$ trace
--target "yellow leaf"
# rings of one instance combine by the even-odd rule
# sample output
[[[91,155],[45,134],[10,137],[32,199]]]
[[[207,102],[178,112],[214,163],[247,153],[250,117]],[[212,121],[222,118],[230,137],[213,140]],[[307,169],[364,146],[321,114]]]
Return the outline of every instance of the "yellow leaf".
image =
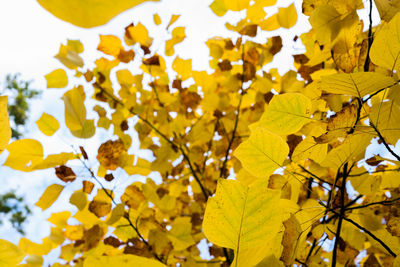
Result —
[[[174,13],[171,17],[171,18],[168,24],[167,29],[179,19],[180,15],[174,15]]]
[[[286,142],[279,136],[274,134],[263,128],[258,128],[252,132],[249,138],[245,142],[241,143],[235,151],[233,155],[240,160],[244,168],[251,174],[257,177],[268,177],[277,169],[281,167],[289,152],[289,148]]]
[[[312,106],[311,100],[307,97],[302,94],[296,93],[286,93],[288,94],[276,95],[273,97],[259,121],[256,123],[256,127],[262,127],[275,133],[281,135],[285,135],[289,134],[294,133],[300,130],[303,125],[310,121],[309,116],[310,118]]]
[[[400,40],[400,13],[397,13],[388,24],[384,25],[382,29],[378,32],[375,38],[371,47],[370,54],[371,61],[375,64],[386,68],[390,70],[399,70],[400,64],[400,60],[398,60],[400,53],[400,43],[396,40]]]
[[[54,225],[60,227],[64,227],[67,225],[67,221],[71,216],[71,212],[69,211],[62,211],[64,212],[52,213],[50,217],[47,221],[48,221]]]
[[[296,24],[297,20],[297,12],[293,2],[291,5],[285,8],[279,8],[278,12],[277,19],[281,27],[288,29],[292,27]]]
[[[184,40],[186,36],[185,33],[185,28],[183,27],[177,27],[173,29],[172,33],[172,37],[171,39],[166,41],[165,48],[165,54],[168,56],[172,56],[174,53],[174,46]]]
[[[45,210],[51,206],[57,199],[61,193],[64,188],[64,186],[57,184],[52,184],[47,188],[38,201],[34,204],[39,207],[43,210]]]
[[[75,159],[76,155],[72,153],[67,153],[53,154],[43,159],[43,148],[40,142],[36,140],[32,139],[20,139],[22,140],[17,140],[10,144],[7,148],[9,155],[4,165],[12,168],[16,170],[25,171],[27,172],[40,169],[44,169],[53,167],[65,164],[68,160]]]
[[[187,217],[179,217],[175,219],[173,223],[172,228],[169,233],[169,239],[171,240],[174,247],[174,250],[180,251],[185,249],[189,247],[190,246],[195,244],[195,242],[191,234],[192,225],[191,220],[191,218]]]
[[[393,101],[388,101],[381,103],[381,101],[377,101],[376,102],[374,98],[372,102],[373,103],[369,117],[371,122],[376,126],[387,142],[391,144],[396,144],[396,143],[400,137],[400,130],[398,126],[400,123],[400,106],[394,104]]]
[[[62,152],[64,153],[54,154],[48,155],[44,160],[32,166],[32,170],[46,169],[51,168],[58,166],[63,165],[69,161],[70,160],[77,159],[77,157],[74,153],[70,153]]]
[[[36,243],[31,241],[26,238],[21,238],[19,242],[19,247],[25,252],[30,255],[45,255],[49,253],[52,250],[53,246],[52,242],[49,238],[45,238],[43,239],[41,244]]]
[[[54,134],[59,128],[60,126],[58,121],[52,116],[44,112],[38,121],[36,121],[36,123],[42,133],[48,136],[50,136]]]
[[[18,265],[24,258],[25,257],[25,253],[19,248],[15,245],[8,241],[3,239],[0,239],[0,267],[9,267]]]
[[[75,69],[78,67],[82,67],[84,64],[83,59],[78,55],[83,51],[83,47],[79,40],[68,40],[67,45],[65,45],[61,44],[58,54],[54,57],[57,59],[68,68],[71,69]]]
[[[398,0],[374,0],[376,6],[380,15],[381,19],[388,22],[400,11],[400,1]]]
[[[85,94],[82,87],[76,87],[66,92],[62,98],[64,100],[65,110],[65,121],[66,125],[70,130],[73,135],[79,138],[89,138],[94,135],[95,129],[93,120],[86,120],[86,107],[84,106]]]
[[[154,14],[153,15],[153,20],[156,25],[160,25],[161,24],[161,20],[160,16],[156,13]]]
[[[128,45],[132,45],[136,43],[138,43],[141,45],[146,46],[150,46],[152,42],[152,38],[149,37],[148,32],[148,31],[144,25],[139,22],[137,25],[126,28],[125,40]]]
[[[214,0],[210,5],[211,10],[218,16],[222,16],[226,14],[227,10],[227,8],[225,6],[225,0]]]
[[[225,0],[225,5],[228,10],[237,11],[239,11],[247,8],[249,5],[250,0]]]
[[[100,42],[97,48],[97,50],[98,50],[108,55],[117,56],[118,56],[120,52],[123,47],[122,46],[121,40],[116,36],[112,35],[100,35]]]
[[[67,86],[68,84],[68,78],[66,73],[64,69],[57,69],[46,75],[45,76],[47,83],[47,88],[63,88]]]
[[[40,142],[36,140],[32,139],[23,139],[12,142],[9,146],[8,144],[7,150],[9,151],[9,155],[4,165],[12,168],[16,170],[27,171],[31,171],[33,166],[39,163],[43,160],[43,148]]]
[[[350,164],[358,161],[364,156],[366,147],[369,145],[372,136],[368,134],[358,134],[352,135],[347,137],[345,141],[339,146],[331,150],[321,164],[321,166],[330,167],[336,170],[342,167],[344,163],[349,162]]]
[[[244,259],[240,259],[242,251],[257,247],[267,243],[274,239],[278,234],[282,227],[282,223],[284,215],[279,202],[281,192],[277,190],[272,190],[268,188],[266,179],[260,179],[252,185],[248,187],[235,180],[221,180],[218,182],[216,195],[208,200],[204,217],[203,226],[204,235],[212,242],[220,246],[233,249],[235,253],[235,258],[232,266],[239,266],[236,264]]]
[[[9,118],[7,108],[7,96],[0,96],[0,154],[5,149],[11,137],[11,129],[9,123]]]
[[[341,73],[324,76],[320,79],[322,80],[321,89],[327,92],[337,94],[342,94],[354,96],[362,98],[367,95],[395,84],[395,80],[391,77],[383,75],[379,73],[371,72],[360,72],[356,73]]]
[[[312,13],[309,19],[310,23],[315,31],[316,33],[316,38],[320,43],[325,45],[329,44],[335,40],[341,30],[343,26],[342,20],[346,20],[336,9],[336,8],[328,4],[324,4],[317,7]],[[349,18],[351,18],[358,16],[355,10],[346,16]]]
[[[122,254],[124,255],[103,256],[89,255],[85,260],[82,267],[89,267],[108,266],[129,267],[133,266],[140,267],[163,267],[167,266],[158,261],[151,259],[134,255]]]
[[[82,211],[86,206],[87,202],[87,197],[86,193],[85,193],[80,190],[79,191],[75,191],[70,197],[69,202],[74,205],[78,208],[78,210]]]
[[[281,26],[278,21],[278,14],[274,14],[265,20],[261,21],[259,25],[262,30],[267,31],[273,31],[279,29]]]
[[[106,24],[111,19],[124,11],[147,1],[158,1],[156,0],[117,0],[113,1],[103,0],[71,0],[67,1],[47,0],[38,0],[39,4],[48,11],[58,18],[77,26],[85,28],[90,28]]]
[[[172,65],[173,70],[177,72],[177,73],[183,81],[191,77],[192,69],[192,60],[190,59],[185,60],[178,57],[176,57]]]

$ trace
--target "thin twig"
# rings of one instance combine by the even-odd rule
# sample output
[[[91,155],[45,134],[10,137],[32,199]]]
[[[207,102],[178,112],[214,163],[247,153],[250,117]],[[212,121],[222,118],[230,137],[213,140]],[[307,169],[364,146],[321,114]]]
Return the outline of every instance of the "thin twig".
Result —
[[[367,229],[351,219],[347,217],[343,216],[343,220],[344,220],[352,224],[360,230],[367,234],[368,235],[380,244],[388,253],[394,257],[398,256],[380,239]],[[341,214],[332,209],[330,209],[328,210],[338,216]],[[319,202],[322,206],[327,207],[326,205],[325,205],[321,202]]]
[[[234,127],[232,131],[232,135],[230,141],[229,139],[228,147],[226,151],[224,160],[221,168],[219,177],[221,178],[225,176],[226,166],[230,152],[233,143],[235,138],[235,136],[237,129],[242,101],[242,100],[244,93],[243,85],[244,83],[244,63],[245,65],[244,56],[245,46],[243,43],[242,48],[242,56],[241,54],[242,62],[242,66],[241,85],[240,92],[239,101],[238,105],[236,109],[236,114],[235,118]]]
[[[399,161],[400,161],[400,156],[395,153],[390,147],[380,132],[372,122],[373,121],[370,121],[370,125],[375,131],[378,135],[384,145],[389,152]]]
[[[117,205],[113,197],[110,193],[104,186],[97,178],[94,174],[94,173],[84,160],[80,159],[79,159],[82,164],[86,170],[90,173],[91,178],[93,178],[99,185],[105,193],[110,199],[113,204]],[[139,231],[137,227],[135,227],[130,219],[128,214],[127,214],[123,216],[128,222],[129,226],[133,229],[141,241],[149,248],[151,248],[151,245],[144,238]],[[154,251],[153,253],[154,257],[159,261],[163,264],[164,262]]]
[[[335,236],[334,248],[333,249],[332,261],[331,266],[334,267],[336,266],[337,251],[339,243],[341,231],[342,224],[345,212],[345,207],[344,203],[345,199],[346,184],[346,180],[348,173],[348,163],[346,162],[343,167],[343,174],[342,181],[340,189],[340,215]]]
[[[366,208],[367,207],[377,205],[387,205],[391,204],[400,200],[400,197],[392,200],[383,200],[385,201],[372,202],[367,204],[351,207],[346,208],[346,211],[351,210]]]
[[[368,39],[368,46],[365,63],[364,64],[364,71],[367,72],[369,71],[370,59],[369,57],[370,49],[372,45],[373,40],[372,31],[372,0],[369,0],[369,22]]]
[[[182,154],[182,155],[187,162],[194,178],[198,184],[201,189],[206,201],[208,199],[209,195],[205,188],[204,187],[200,179],[197,175],[191,162],[189,157],[184,151],[182,147],[176,144],[161,132],[149,121],[133,111],[133,108],[128,110],[132,115],[136,116],[150,127],[160,136],[171,145],[171,146],[175,151],[179,150]],[[95,86],[101,90],[115,102],[125,108],[125,104],[113,95],[106,91],[106,90],[96,83],[95,82]]]

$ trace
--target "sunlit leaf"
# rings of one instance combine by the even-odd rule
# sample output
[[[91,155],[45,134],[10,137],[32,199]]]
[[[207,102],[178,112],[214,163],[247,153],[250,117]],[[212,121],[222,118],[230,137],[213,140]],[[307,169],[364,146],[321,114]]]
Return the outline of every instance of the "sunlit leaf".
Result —
[[[388,24],[384,25],[375,37],[371,47],[370,54],[371,61],[375,64],[386,68],[390,70],[399,70],[400,62],[398,59],[400,55],[400,42],[398,41],[400,38],[400,15],[398,12]]]
[[[5,149],[11,137],[11,129],[9,123],[9,118],[7,110],[7,96],[0,96],[0,153]]]
[[[57,184],[52,184],[46,189],[38,201],[34,204],[39,207],[43,210],[45,210],[51,206],[58,198],[64,188],[64,186]]]
[[[237,263],[240,259],[242,250],[256,247],[269,242],[276,236],[282,227],[283,211],[279,204],[280,192],[268,189],[265,178],[249,187],[242,184],[238,181],[230,180],[219,180],[216,195],[208,200],[203,223],[203,230],[207,238],[212,242],[220,246],[233,249],[235,253],[235,258],[233,266],[238,266]]]
[[[44,112],[38,121],[36,121],[36,123],[42,133],[48,136],[50,136],[54,134],[59,128],[60,126],[58,121],[54,117],[49,114],[45,113]]]
[[[235,150],[234,154],[241,162],[243,166],[248,172],[257,177],[267,177],[277,169],[281,167],[284,160],[289,152],[288,144],[279,136],[274,134],[263,128],[257,128],[246,141],[239,145],[239,147]]]
[[[309,118],[311,114],[311,100],[302,94],[294,93],[287,93],[289,94],[278,95],[274,96],[270,102],[260,120],[256,124],[257,127],[262,127],[271,131],[277,134],[289,134],[294,133],[300,130],[305,123],[310,122]]]
[[[8,241],[3,239],[0,239],[0,266],[3,267],[17,266],[23,259],[25,257],[25,253],[19,248],[15,245]]]
[[[39,4],[48,11],[60,19],[80,27],[90,28],[102,25],[106,23],[114,17],[124,11],[147,1],[158,1],[156,0],[119,0],[111,2],[109,1],[83,0],[85,1],[77,0],[65,1],[61,2],[56,0],[38,0]]]
[[[144,257],[140,257],[135,255],[128,255],[124,255],[104,256],[100,256],[92,255],[86,258],[83,265],[85,267],[111,266],[115,266],[126,267],[133,265],[139,267],[161,267],[165,265],[155,260],[149,259]]]
[[[47,88],[63,88],[67,86],[68,84],[68,78],[66,73],[64,69],[57,69],[46,75],[45,76],[47,83]]]

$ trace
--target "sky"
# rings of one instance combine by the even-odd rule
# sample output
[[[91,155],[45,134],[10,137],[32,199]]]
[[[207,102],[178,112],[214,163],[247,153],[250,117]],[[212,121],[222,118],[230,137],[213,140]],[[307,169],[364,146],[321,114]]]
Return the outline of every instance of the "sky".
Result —
[[[63,124],[63,103],[60,98],[67,89],[47,89],[44,75],[58,68],[63,68],[62,64],[54,58],[57,53],[61,43],[65,43],[67,39],[79,39],[84,44],[85,50],[83,58],[89,65],[101,55],[95,50],[99,42],[99,34],[111,34],[123,37],[124,27],[132,23],[142,22],[148,29],[151,36],[160,36],[166,40],[170,38],[165,29],[172,14],[182,14],[174,26],[185,26],[187,37],[183,43],[176,46],[177,54],[183,58],[191,58],[193,63],[193,70],[207,69],[209,57],[205,41],[214,36],[232,37],[232,33],[226,30],[224,23],[228,21],[233,22],[242,17],[244,13],[228,14],[222,18],[216,16],[209,8],[210,0],[163,0],[159,2],[147,2],[121,14],[103,26],[90,29],[82,29],[60,20],[46,11],[34,0],[19,0],[17,1],[0,1],[0,80],[8,73],[21,73],[23,79],[33,80],[32,87],[43,91],[42,96],[38,99],[31,102],[30,120],[27,126],[26,137],[39,139],[43,136],[39,132],[34,122],[39,118],[44,111],[53,115]],[[50,233],[49,224],[45,222],[52,212],[64,210],[62,203],[68,202],[68,194],[62,194],[59,200],[47,211],[41,212],[39,208],[33,206],[47,186],[58,181],[53,171],[38,171],[27,174],[11,170],[6,167],[0,167],[0,181],[3,185],[0,189],[0,193],[13,189],[25,196],[27,202],[32,204],[34,214],[26,227],[27,237],[37,242]],[[279,68],[280,73],[284,73],[289,69],[293,69],[293,61],[291,55],[303,52],[302,43],[291,41],[295,35],[309,30],[310,26],[307,18],[301,14],[301,1],[296,0],[295,4],[299,14],[298,23],[289,30],[281,30],[269,33],[268,36],[281,35],[284,40],[284,46],[281,53],[277,54],[272,65]],[[44,147],[45,153],[54,153],[71,150],[70,143],[73,141],[75,145],[84,144],[89,152],[95,153],[100,141],[106,134],[101,135],[89,141],[78,141],[66,131],[62,131],[57,135],[47,139]],[[0,237],[16,242],[21,236],[7,225],[0,227]],[[153,13],[158,13],[162,19],[163,27],[155,27],[153,21]],[[285,7],[294,2],[287,0],[279,0],[278,7]],[[380,23],[376,9],[373,11],[374,24]],[[265,10],[271,15],[277,11],[277,7]],[[121,188],[132,180],[128,179],[117,186]],[[0,164],[6,159],[6,152],[0,156]],[[360,17],[366,17],[367,10],[359,12]],[[70,185],[70,191],[79,189],[79,183],[75,187]]]

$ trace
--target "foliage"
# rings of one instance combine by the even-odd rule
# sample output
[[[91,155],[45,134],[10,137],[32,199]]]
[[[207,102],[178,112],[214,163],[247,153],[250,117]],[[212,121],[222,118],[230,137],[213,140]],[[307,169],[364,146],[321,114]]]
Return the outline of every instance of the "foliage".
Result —
[[[9,102],[8,109],[9,115],[12,119],[12,137],[18,139],[22,137],[22,129],[26,122],[28,118],[29,109],[29,105],[28,101],[38,96],[40,92],[36,90],[31,88],[31,81],[26,81],[19,78],[20,74],[15,74],[13,75],[9,74],[6,76],[4,88],[2,91],[3,94],[9,94],[12,100],[10,104]]]
[[[8,192],[0,195],[0,212],[3,218],[7,218],[15,229],[21,234],[25,234],[23,227],[23,224],[31,213],[30,208],[24,203],[24,199],[21,197],[16,195],[12,190]],[[1,220],[0,223],[1,224],[3,220]]]
[[[154,15],[155,24],[171,30],[163,54],[153,47],[153,37],[142,23],[125,27],[124,43],[115,35],[102,35],[97,49],[104,54],[91,69],[86,68],[81,56],[83,45],[73,39],[61,46],[56,58],[81,81],[68,87],[62,98],[65,106],[65,124],[45,113],[37,123],[44,135],[59,134],[58,129],[67,127],[74,138],[91,139],[97,132],[110,134],[95,152],[81,146],[74,151],[44,156],[41,142],[31,139],[17,140],[8,145],[9,134],[2,129],[0,150],[6,146],[9,153],[5,165],[26,172],[53,167],[59,180],[48,187],[35,205],[46,211],[61,194],[68,194],[76,212],[66,211],[52,214],[48,220],[52,225],[51,233],[38,244],[22,237],[18,248],[2,241],[9,251],[28,255],[26,266],[42,265],[44,256],[58,246],[61,250],[55,266],[96,266],[100,265],[151,266],[328,266],[400,266],[400,217],[399,213],[400,157],[393,148],[400,137],[399,66],[400,45],[399,41],[400,17],[393,1],[376,0],[382,20],[379,25],[372,27],[372,1],[368,1],[369,21],[360,20],[357,11],[363,8],[363,1],[303,1],[302,10],[313,28],[299,37],[305,47],[305,53],[294,55],[294,69],[282,75],[275,69],[267,68],[283,45],[281,37],[274,36],[265,41],[255,41],[263,32],[293,27],[297,20],[296,9],[291,5],[266,18],[265,7],[274,5],[276,1],[216,0],[209,7],[218,15],[245,10],[246,17],[235,24],[225,24],[232,32],[232,38],[215,37],[207,41],[210,52],[210,70],[192,70],[192,61],[175,55],[175,46],[185,40],[185,28],[173,26],[179,16],[173,16],[168,24]],[[68,84],[66,70],[58,70],[46,76],[49,87],[63,88]],[[111,189],[122,179],[132,181],[121,195]],[[201,258],[199,246],[204,239],[212,259]],[[89,116],[87,95],[95,102],[96,119]],[[153,157],[140,158],[133,144],[151,153]],[[70,194],[65,190],[71,183],[82,184],[82,189]],[[70,167],[78,161],[86,173],[79,173]],[[0,113],[5,111],[5,98],[0,98]],[[139,181],[138,176],[147,177],[146,181]],[[6,122],[3,118],[0,123],[6,129]],[[369,27],[363,32],[363,22]]]

